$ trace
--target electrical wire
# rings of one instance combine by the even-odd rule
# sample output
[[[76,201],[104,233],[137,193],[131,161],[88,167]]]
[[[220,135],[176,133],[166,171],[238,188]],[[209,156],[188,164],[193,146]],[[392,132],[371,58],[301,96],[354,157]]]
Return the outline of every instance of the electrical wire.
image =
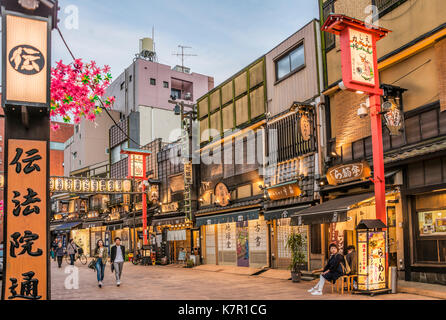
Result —
[[[419,69],[428,63],[432,61],[433,60],[429,59],[428,60],[419,66],[413,69],[409,72],[404,75],[398,79],[391,83],[392,85],[401,80],[407,76],[411,74]]]
[[[140,148],[144,147],[137,142],[128,135],[115,120],[111,115],[105,106],[101,98],[99,96],[99,100],[102,106],[101,109],[105,110],[107,114],[114,123],[127,138],[138,146],[138,148]],[[58,26],[56,28],[62,40],[70,54],[73,60],[77,60],[76,59],[73,53],[67,43],[61,31]]]

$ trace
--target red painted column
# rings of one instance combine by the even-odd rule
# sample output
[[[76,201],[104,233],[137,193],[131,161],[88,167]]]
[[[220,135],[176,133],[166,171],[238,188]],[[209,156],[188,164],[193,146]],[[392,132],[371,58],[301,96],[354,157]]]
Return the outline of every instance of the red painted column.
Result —
[[[372,134],[373,158],[374,183],[375,189],[376,218],[381,220],[383,223],[387,224],[386,211],[385,186],[384,163],[383,151],[382,128],[381,116],[379,112],[381,111],[381,100],[379,95],[370,95],[369,99],[370,103],[371,130]]]
[[[143,192],[142,197],[143,207],[142,214],[143,236],[143,245],[147,245],[147,198],[146,187],[143,182],[142,187],[142,192]]]

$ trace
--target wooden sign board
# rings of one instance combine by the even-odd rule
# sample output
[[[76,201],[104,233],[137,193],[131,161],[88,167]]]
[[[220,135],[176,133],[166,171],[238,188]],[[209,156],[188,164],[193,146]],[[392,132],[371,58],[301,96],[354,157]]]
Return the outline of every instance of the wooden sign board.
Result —
[[[277,200],[300,196],[302,192],[300,188],[298,183],[294,183],[282,186],[272,187],[267,190],[269,198],[272,200]]]
[[[48,232],[47,191],[47,141],[8,139],[7,173],[6,223],[5,244],[6,267],[3,287],[5,300],[46,300],[48,292],[47,284],[48,270],[48,243],[47,236]]]
[[[48,50],[50,38],[50,20],[40,17],[29,18],[16,13],[7,12],[2,15],[4,32],[3,47],[4,45],[3,85],[4,91],[3,106],[13,104],[17,105],[38,106],[47,107],[49,104],[49,67],[50,55]]]
[[[342,165],[340,165],[330,168],[327,172],[326,176],[329,184],[332,185],[336,185],[353,181],[360,180],[365,180],[371,176],[371,171],[370,167],[368,163],[364,161],[364,162]]]
[[[231,195],[226,185],[225,184],[220,182],[215,187],[214,196],[215,194],[215,202],[219,205],[223,207],[229,205],[231,199]]]

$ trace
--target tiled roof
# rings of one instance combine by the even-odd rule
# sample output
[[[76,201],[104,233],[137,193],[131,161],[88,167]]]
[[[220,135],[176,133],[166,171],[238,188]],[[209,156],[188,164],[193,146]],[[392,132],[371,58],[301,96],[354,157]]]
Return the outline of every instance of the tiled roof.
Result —
[[[197,215],[220,211],[224,210],[227,211],[231,209],[236,209],[241,207],[250,206],[262,203],[262,199],[255,199],[253,200],[245,201],[237,203],[224,207],[213,207],[200,210],[196,212]]]
[[[386,164],[407,159],[419,156],[428,155],[426,154],[434,153],[439,151],[446,150],[446,141],[443,137],[442,140],[436,140],[430,143],[426,143],[413,146],[405,150],[401,149],[397,152],[385,155],[384,159],[384,163]]]

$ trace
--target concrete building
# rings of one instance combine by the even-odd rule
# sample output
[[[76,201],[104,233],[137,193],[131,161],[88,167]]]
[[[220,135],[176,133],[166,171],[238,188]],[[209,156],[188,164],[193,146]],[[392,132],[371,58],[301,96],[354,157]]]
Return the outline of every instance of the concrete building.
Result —
[[[104,112],[99,114],[94,122],[87,120],[83,120],[78,124],[74,125],[74,133],[70,138],[65,141],[64,150],[64,176],[76,175],[80,175],[84,172],[89,176],[91,167],[101,165],[107,166],[109,158],[108,147],[109,141],[108,130],[113,124],[113,120]],[[115,121],[119,121],[120,117],[119,112],[113,111],[109,111]]]
[[[190,104],[195,103],[196,99],[212,89],[214,85],[213,77],[191,72],[189,68],[178,66],[172,68],[167,65],[156,62],[156,56],[151,39],[146,38],[141,41],[145,45],[140,46],[140,52],[133,60],[132,64],[117,77],[106,91],[106,96],[113,96],[117,99],[112,109],[122,114],[122,119],[119,125],[121,129],[115,125],[110,128],[110,156],[111,172],[113,177],[120,177],[126,174],[127,169],[124,157],[119,152],[124,147],[139,148],[159,138],[164,142],[173,142],[180,136],[180,131],[174,131],[181,127],[180,116],[175,116],[173,112],[174,105],[168,102],[170,100],[183,101]]]

